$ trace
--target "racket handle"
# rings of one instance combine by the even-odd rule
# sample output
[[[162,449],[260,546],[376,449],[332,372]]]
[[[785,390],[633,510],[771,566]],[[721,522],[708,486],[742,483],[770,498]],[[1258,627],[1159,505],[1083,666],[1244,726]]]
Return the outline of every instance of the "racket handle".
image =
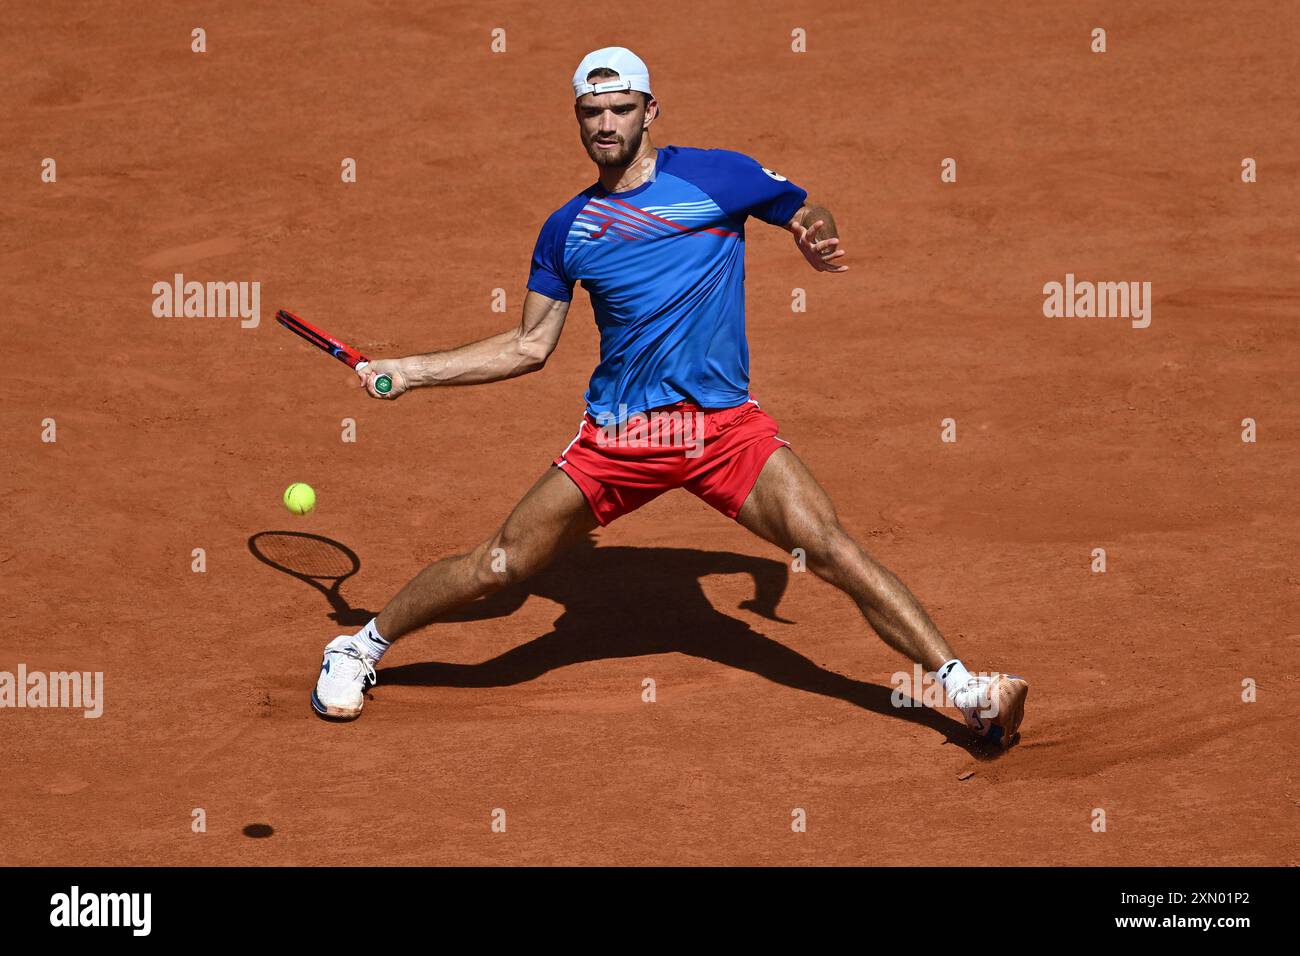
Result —
[[[375,381],[375,390],[381,394],[387,394],[391,391],[392,385],[391,377],[386,374],[380,374]],[[363,371],[370,363],[365,360],[361,360],[355,367],[357,371]]]

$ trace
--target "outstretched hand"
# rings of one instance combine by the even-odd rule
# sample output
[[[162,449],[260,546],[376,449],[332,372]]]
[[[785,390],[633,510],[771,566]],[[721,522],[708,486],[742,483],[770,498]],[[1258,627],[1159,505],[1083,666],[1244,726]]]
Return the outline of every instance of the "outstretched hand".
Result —
[[[838,248],[840,241],[838,237],[816,240],[817,231],[825,224],[825,220],[817,220],[807,229],[801,224],[795,223],[792,228],[797,247],[813,267],[819,271],[832,272],[848,271],[849,266],[832,264],[834,260],[845,255],[844,251]]]

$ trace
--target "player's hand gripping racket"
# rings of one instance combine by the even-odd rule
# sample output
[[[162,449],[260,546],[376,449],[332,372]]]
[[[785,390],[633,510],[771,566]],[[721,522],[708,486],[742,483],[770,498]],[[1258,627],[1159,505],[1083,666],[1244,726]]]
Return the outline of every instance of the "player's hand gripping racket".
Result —
[[[281,325],[358,371],[363,371],[370,361],[354,348],[329,335],[286,310],[277,310],[276,319]],[[392,389],[392,378],[385,374],[381,374],[376,379],[374,385],[375,391],[386,396]]]

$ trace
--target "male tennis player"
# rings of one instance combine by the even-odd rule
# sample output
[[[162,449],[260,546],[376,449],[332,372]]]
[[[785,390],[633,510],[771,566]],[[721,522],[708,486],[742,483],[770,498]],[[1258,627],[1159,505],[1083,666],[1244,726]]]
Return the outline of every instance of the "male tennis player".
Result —
[[[558,343],[576,280],[588,290],[601,336],[600,360],[586,392],[586,415],[574,437],[493,535],[466,554],[440,559],[419,572],[362,631],[329,642],[311,703],[321,716],[348,720],[359,716],[377,664],[393,642],[457,607],[533,574],[598,525],[606,525],[672,489],[684,488],[782,550],[804,549],[808,568],[849,595],[884,642],[933,673],[975,733],[1005,748],[1014,741],[1028,690],[1025,680],[1001,674],[970,675],[909,590],[842,529],[830,499],[749,393],[744,288],[744,228],[748,216],[790,230],[801,254],[815,270],[835,274],[847,270],[832,214],[783,176],[736,152],[653,145],[649,131],[659,112],[645,63],[626,48],[599,49],[585,57],[572,78],[580,139],[598,170],[598,180],[548,217],[536,242],[520,326],[460,348],[397,359],[374,360],[360,375],[371,396],[393,401],[414,387],[489,383],[540,370]],[[391,392],[376,392],[375,378],[390,375]]]

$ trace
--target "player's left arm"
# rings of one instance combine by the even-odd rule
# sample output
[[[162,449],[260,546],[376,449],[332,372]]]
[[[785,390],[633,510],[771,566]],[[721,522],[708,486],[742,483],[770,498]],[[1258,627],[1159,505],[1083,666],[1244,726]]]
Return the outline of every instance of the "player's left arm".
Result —
[[[819,204],[805,202],[785,226],[794,236],[796,245],[811,265],[819,271],[838,273],[848,270],[848,266],[833,262],[846,254],[839,248],[840,242],[838,231],[834,218],[827,208]]]

